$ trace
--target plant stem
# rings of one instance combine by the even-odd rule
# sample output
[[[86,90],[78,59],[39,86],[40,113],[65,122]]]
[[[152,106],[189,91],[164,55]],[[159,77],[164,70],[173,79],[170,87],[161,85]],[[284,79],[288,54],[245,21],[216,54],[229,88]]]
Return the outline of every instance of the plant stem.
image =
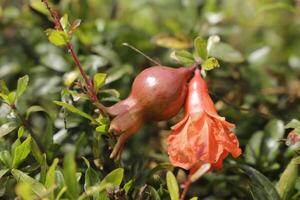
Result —
[[[180,197],[180,200],[184,200],[187,193],[191,184],[190,175],[189,175],[187,179],[184,183],[183,186],[183,190]]]
[[[75,63],[79,70],[81,75],[84,80],[86,85],[87,93],[90,99],[93,103],[98,109],[101,114],[106,117],[108,116],[108,114],[106,110],[106,107],[101,103],[100,102],[97,97],[97,93],[94,88],[93,82],[92,81],[88,76],[84,70],[82,65],[76,53],[75,52],[73,45],[69,42],[66,45],[66,46],[72,57]],[[60,21],[60,18],[56,11],[53,10],[49,5],[48,0],[40,0],[43,2],[50,13],[54,21],[55,27],[55,29],[63,31],[63,27]]]

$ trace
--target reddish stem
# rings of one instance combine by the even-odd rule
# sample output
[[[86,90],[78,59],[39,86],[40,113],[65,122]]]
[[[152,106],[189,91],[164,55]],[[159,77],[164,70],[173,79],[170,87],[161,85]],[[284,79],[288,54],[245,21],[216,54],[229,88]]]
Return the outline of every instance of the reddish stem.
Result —
[[[184,182],[183,186],[183,190],[180,197],[180,200],[184,200],[187,193],[191,184],[190,175],[186,178],[188,179]]]
[[[104,116],[108,116],[105,106],[98,101],[96,90],[95,92],[94,86],[92,81],[87,75],[84,70],[82,65],[76,53],[75,53],[73,45],[69,42],[68,42],[66,46],[70,53],[74,61],[80,72],[80,73],[84,80],[86,85],[87,91],[87,93],[90,99],[93,103],[98,109],[100,113]],[[48,0],[40,0],[43,2],[50,13],[54,21],[55,27],[55,29],[64,31],[63,30],[63,27],[61,23],[60,22],[60,18],[57,12],[52,9],[49,5]]]

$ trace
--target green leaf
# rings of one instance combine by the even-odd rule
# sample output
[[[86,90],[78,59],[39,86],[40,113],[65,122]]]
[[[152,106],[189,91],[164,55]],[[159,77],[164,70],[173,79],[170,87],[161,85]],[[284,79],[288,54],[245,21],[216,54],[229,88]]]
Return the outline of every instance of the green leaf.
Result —
[[[67,185],[67,195],[68,195],[70,199],[77,199],[79,196],[80,192],[80,188],[79,184],[76,179],[76,163],[74,159],[74,153],[72,152],[67,154],[66,154],[63,161],[63,175],[65,182],[66,187]]]
[[[40,165],[42,165],[43,161],[43,155],[39,147],[34,139],[32,137],[31,142],[31,150],[32,154],[35,159],[39,164]]]
[[[258,9],[257,10],[257,14],[259,14],[270,11],[277,10],[286,10],[291,12],[295,12],[296,10],[293,6],[288,3],[282,2],[273,2],[262,6]]]
[[[300,128],[300,121],[296,119],[292,119],[288,124],[286,124],[285,128],[291,128],[295,129]]]
[[[198,36],[194,41],[194,47],[198,56],[203,60],[206,60],[207,58],[207,43],[202,37]]]
[[[6,84],[4,80],[0,80],[0,93],[2,93],[6,95],[10,94],[9,93],[9,89],[8,89]]]
[[[26,159],[29,154],[31,150],[31,136],[29,135],[24,142],[20,144],[20,145],[16,147],[12,153],[12,166],[13,168],[17,168],[19,165],[20,164]]]
[[[209,58],[202,63],[201,65],[203,69],[209,71],[207,70],[211,70],[215,68],[220,67],[220,65],[217,59],[213,57],[212,57],[210,58]]]
[[[64,108],[70,111],[71,112],[75,113],[85,118],[90,120],[91,122],[96,123],[96,121],[93,117],[86,113],[78,109],[72,105],[64,102],[58,101],[52,101],[56,104],[63,107]]]
[[[45,193],[46,192],[46,188],[39,182],[35,179],[34,179],[23,172],[19,170],[15,169],[12,169],[11,172],[14,177],[17,181],[18,183],[22,183],[29,184],[31,186],[30,188],[33,193],[37,196],[41,196],[40,195]]]
[[[104,73],[96,73],[93,78],[93,81],[96,92],[97,91],[105,84],[105,82],[107,75]]]
[[[12,164],[12,160],[10,152],[6,150],[2,151],[0,153],[0,160],[7,168],[11,168]]]
[[[262,174],[258,171],[251,167],[246,165],[242,165],[240,166],[244,173],[249,177],[250,181],[249,185],[250,187],[251,194],[254,200],[281,200],[281,199],[276,189],[269,179],[267,178]]]
[[[189,52],[185,50],[177,50],[179,51],[175,51],[171,53],[171,58],[173,59],[179,63],[184,65],[187,66],[193,65],[195,62],[194,56]]]
[[[174,175],[171,171],[168,171],[167,174],[166,179],[167,183],[167,187],[171,198],[171,200],[179,200],[179,190],[177,181]]]
[[[209,56],[214,57],[218,59],[222,60],[226,62],[238,63],[244,61],[244,59],[240,52],[236,50],[228,44],[226,43],[221,42],[217,42],[212,44],[209,52]]]
[[[189,200],[198,200],[198,197],[193,197]]]
[[[17,184],[16,188],[15,191],[16,189],[16,194],[20,197],[21,197],[22,200],[30,200],[35,199],[35,197],[31,189],[31,185],[27,183],[23,182],[18,184]]]
[[[42,107],[40,106],[35,105],[30,107],[26,110],[26,117],[24,118],[28,119],[31,113],[38,112],[46,112],[44,113],[48,114],[46,110]]]
[[[63,17],[61,17],[60,22],[62,26],[64,31],[67,31],[68,26],[69,28],[69,22],[67,13],[66,15],[65,13]]]
[[[13,122],[10,122],[6,123],[0,126],[0,138],[1,138],[6,135],[8,134],[17,128],[17,124]]]
[[[263,141],[263,137],[264,133],[263,131],[258,131],[253,134],[248,142],[247,147],[246,145],[245,155],[245,159],[247,163],[252,164],[256,164],[259,159],[259,158],[261,155],[261,145]]]
[[[9,170],[10,169],[8,169],[1,169],[0,172],[0,181],[1,179]]]
[[[30,0],[30,3],[29,3],[32,8],[41,13],[45,15],[49,15],[49,12],[41,0]],[[49,1],[49,5],[52,6],[52,5]]]
[[[15,99],[16,100],[23,94],[27,87],[29,80],[29,76],[27,75],[24,76],[18,79],[16,92]]]
[[[46,32],[47,35],[50,42],[55,45],[58,46],[64,46],[69,43],[70,38],[69,38],[68,34],[63,31],[59,30],[52,29],[48,29]]]
[[[104,178],[100,183],[100,185],[106,185],[108,184],[112,186],[113,187],[120,186],[121,183],[123,179],[124,173],[124,169],[122,168],[118,168],[112,171],[104,177]]]
[[[131,178],[124,186],[125,194],[126,194],[126,196],[132,187],[134,182]]]
[[[55,159],[54,159],[52,164],[47,172],[46,177],[45,183],[45,187],[48,189],[54,186],[55,186],[56,183],[55,170],[59,160],[57,158]],[[53,200],[54,198],[54,191],[52,191],[49,195],[50,200]]]
[[[85,172],[85,177],[84,188],[87,189],[89,187],[94,185],[99,182],[99,178],[97,172],[91,167],[89,162],[86,158],[82,157],[87,166],[87,168]]]
[[[298,166],[300,163],[300,158],[299,156],[297,157],[292,159],[280,177],[280,179],[276,187],[278,192],[282,199],[283,200],[287,200],[291,199],[298,175]]]
[[[153,198],[155,200],[161,200],[161,199],[157,190],[153,187],[149,185],[147,188],[149,189],[151,196],[151,200]]]

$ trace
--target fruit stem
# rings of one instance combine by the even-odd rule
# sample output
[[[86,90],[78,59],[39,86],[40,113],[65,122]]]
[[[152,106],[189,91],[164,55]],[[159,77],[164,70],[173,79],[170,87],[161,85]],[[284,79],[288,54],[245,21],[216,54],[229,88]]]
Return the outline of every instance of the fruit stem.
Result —
[[[82,65],[76,53],[75,53],[73,45],[69,42],[66,45],[66,46],[70,53],[75,63],[79,70],[81,75],[85,82],[87,90],[87,93],[90,99],[97,108],[102,115],[106,117],[109,116],[106,110],[106,107],[98,100],[96,90],[95,92],[94,86],[92,81],[88,76],[84,70]],[[41,0],[44,4],[52,17],[54,21],[56,31],[57,30],[65,31],[63,29],[63,27],[60,21],[60,18],[57,12],[52,9],[49,5],[48,0]]]

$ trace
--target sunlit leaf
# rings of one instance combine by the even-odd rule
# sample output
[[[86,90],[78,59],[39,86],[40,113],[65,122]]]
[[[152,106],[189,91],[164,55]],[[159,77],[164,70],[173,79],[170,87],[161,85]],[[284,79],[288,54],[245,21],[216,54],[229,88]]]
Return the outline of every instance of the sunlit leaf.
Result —
[[[167,184],[167,185],[169,192],[171,200],[179,200],[179,190],[177,181],[174,175],[171,171],[168,171],[167,174],[166,178]]]
[[[220,65],[217,59],[212,57],[210,58],[209,58],[202,63],[201,65],[203,69],[209,71],[207,70],[212,70],[212,69],[220,67]]]
[[[27,136],[26,140],[20,144],[20,145],[16,147],[12,153],[12,159],[13,159],[12,163],[12,167],[16,168],[26,159],[29,154],[31,150],[31,135]]]
[[[16,99],[20,97],[23,94],[27,87],[29,80],[29,76],[27,75],[24,76],[18,79],[16,93],[15,97]]]
[[[104,73],[96,73],[93,78],[94,88],[95,86],[96,91],[97,91],[104,85],[107,75]]]
[[[8,95],[9,94],[9,90],[4,80],[0,80],[0,93],[2,93],[6,95]]]
[[[8,169],[1,169],[0,172],[0,181],[1,179],[9,170],[10,169]]]
[[[46,32],[49,40],[51,43],[57,46],[64,46],[69,43],[69,39],[70,41],[68,34],[63,31],[59,30],[52,29],[48,29]]]
[[[62,26],[64,31],[67,31],[69,25],[68,14],[64,14],[62,18],[61,16],[60,22]]]

